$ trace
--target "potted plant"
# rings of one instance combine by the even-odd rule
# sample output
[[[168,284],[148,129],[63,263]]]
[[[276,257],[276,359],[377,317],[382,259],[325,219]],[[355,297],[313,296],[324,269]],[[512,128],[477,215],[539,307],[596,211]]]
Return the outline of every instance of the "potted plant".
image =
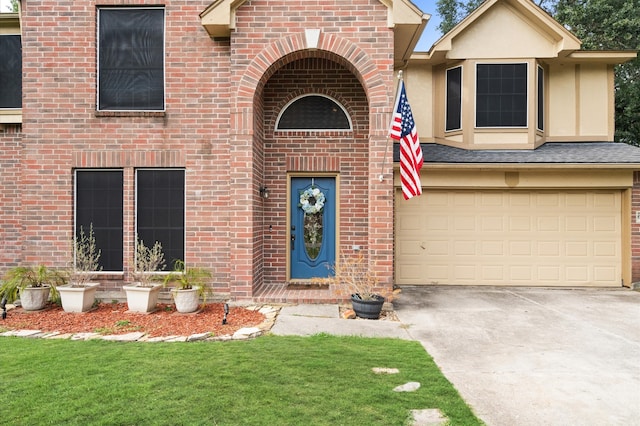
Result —
[[[136,237],[136,246],[135,265],[132,269],[134,284],[129,286],[122,286],[126,293],[129,311],[134,312],[145,313],[152,312],[156,309],[159,293],[162,287],[160,283],[154,283],[159,279],[155,272],[162,271],[165,267],[165,262],[164,255],[161,243],[156,241],[152,247],[147,247],[142,240]]]
[[[379,319],[385,301],[392,301],[397,292],[386,289],[380,287],[375,272],[370,266],[362,254],[348,258],[344,253],[341,253],[339,260],[332,268],[333,276],[330,280],[334,293],[340,296],[346,296],[350,298],[353,310],[359,318]]]
[[[58,288],[63,309],[67,312],[85,312],[89,310],[93,307],[95,300],[95,296],[99,283],[91,282],[95,277],[95,273],[102,269],[99,265],[99,259],[101,255],[101,251],[96,247],[95,237],[92,225],[91,224],[88,236],[81,226],[79,236],[74,236],[73,243],[73,254],[72,265],[68,274],[68,285],[62,286]]]
[[[5,299],[6,303],[13,303],[19,298],[23,309],[29,311],[42,310],[50,299],[56,300],[58,296],[57,286],[65,284],[65,278],[61,273],[44,265],[28,266],[29,267],[20,266],[10,269],[3,278],[0,287],[0,299]]]
[[[206,298],[209,288],[206,281],[212,277],[210,271],[204,268],[196,267],[191,267],[187,268],[183,260],[175,261],[174,270],[164,278],[164,284],[176,284],[172,292],[177,311],[181,313],[186,313],[195,312],[200,304],[202,298],[202,308],[206,303]]]

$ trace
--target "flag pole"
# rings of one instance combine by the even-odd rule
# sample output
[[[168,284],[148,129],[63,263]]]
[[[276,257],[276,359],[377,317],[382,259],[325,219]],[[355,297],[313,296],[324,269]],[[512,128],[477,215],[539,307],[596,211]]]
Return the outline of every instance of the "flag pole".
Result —
[[[381,172],[379,176],[379,181],[382,182],[384,181],[384,168],[386,164],[386,161],[388,153],[389,143],[386,143],[385,153],[381,167]],[[397,75],[398,83],[395,96],[394,95],[394,100],[393,104],[395,110],[396,106],[398,93],[400,87],[400,83],[403,79],[403,70],[399,70]],[[391,130],[391,125],[387,137],[388,140],[390,138]],[[393,117],[393,110],[392,115]]]

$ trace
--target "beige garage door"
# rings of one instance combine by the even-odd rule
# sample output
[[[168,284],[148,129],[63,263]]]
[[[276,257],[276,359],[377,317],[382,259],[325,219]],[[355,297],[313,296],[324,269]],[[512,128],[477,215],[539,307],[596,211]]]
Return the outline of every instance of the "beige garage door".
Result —
[[[621,286],[621,191],[564,192],[515,191],[425,191],[422,196],[405,201],[398,190],[396,197],[396,234],[395,279],[397,284],[524,285],[553,286]]]

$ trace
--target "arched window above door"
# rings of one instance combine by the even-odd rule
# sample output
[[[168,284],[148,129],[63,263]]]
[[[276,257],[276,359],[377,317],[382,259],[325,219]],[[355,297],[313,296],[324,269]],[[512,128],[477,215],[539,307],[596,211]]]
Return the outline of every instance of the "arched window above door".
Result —
[[[351,120],[344,107],[334,99],[325,95],[315,94],[310,94],[297,97],[288,103],[282,110],[277,118],[275,130],[290,131],[347,130],[352,130],[352,125]]]

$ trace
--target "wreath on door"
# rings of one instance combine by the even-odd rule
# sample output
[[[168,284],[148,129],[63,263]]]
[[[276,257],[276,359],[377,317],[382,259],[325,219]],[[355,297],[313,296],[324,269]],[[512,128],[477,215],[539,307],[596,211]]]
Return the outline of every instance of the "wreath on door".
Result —
[[[326,199],[325,195],[316,187],[313,186],[300,193],[300,198],[298,206],[307,214],[315,214],[321,212],[324,206]]]

